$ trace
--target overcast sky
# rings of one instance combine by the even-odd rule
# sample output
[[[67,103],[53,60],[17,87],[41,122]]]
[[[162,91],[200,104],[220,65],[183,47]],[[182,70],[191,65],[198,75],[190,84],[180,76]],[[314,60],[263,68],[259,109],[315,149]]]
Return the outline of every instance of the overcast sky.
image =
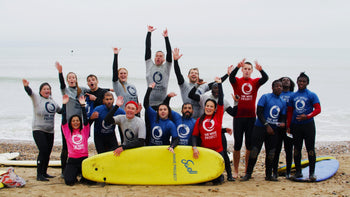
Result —
[[[103,0],[99,1],[93,0],[61,0],[57,1],[41,0],[0,0],[0,47],[39,46],[63,46],[72,44],[94,46],[118,43],[133,45],[140,42],[144,42],[147,24],[154,25],[157,29],[156,33],[160,35],[163,29],[167,27],[172,41],[182,46],[190,45],[209,46],[292,47],[334,47],[349,48],[350,40],[350,16],[349,12],[350,1],[326,0],[296,0],[292,1],[272,0],[215,0],[171,0]]]

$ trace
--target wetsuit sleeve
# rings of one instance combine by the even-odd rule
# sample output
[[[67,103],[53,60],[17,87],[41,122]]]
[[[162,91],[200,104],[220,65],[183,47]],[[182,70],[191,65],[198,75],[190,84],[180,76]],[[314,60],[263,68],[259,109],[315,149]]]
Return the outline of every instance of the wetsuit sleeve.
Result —
[[[284,123],[286,120],[286,115],[280,114],[279,118],[279,122],[280,122]]]
[[[146,47],[145,56],[145,60],[147,60],[151,58],[151,32],[148,32],[146,38],[146,44],[145,42]]]
[[[138,139],[134,141],[127,144],[128,145],[124,145],[120,146],[125,150],[126,149],[130,149],[144,146],[145,144],[145,139],[139,138]]]
[[[228,74],[225,74],[225,75],[221,77],[222,83],[228,78]],[[208,84],[209,89],[211,90],[212,89],[212,85],[216,82],[212,82]]]
[[[90,125],[89,124],[89,122],[87,118],[87,115],[85,106],[81,105],[82,112],[83,122],[84,126]]]
[[[311,113],[307,114],[307,118],[310,119],[317,115],[321,112],[321,107],[319,103],[316,103],[313,105],[314,109]]]
[[[59,79],[60,85],[60,89],[65,89],[66,87],[66,83],[65,85],[63,74],[61,73],[59,73]]]
[[[66,110],[66,104],[63,104],[62,109],[62,125],[65,125],[67,123]]]
[[[119,81],[118,80],[118,54],[114,54],[113,69],[113,80],[112,78],[113,82]]]
[[[178,144],[180,140],[180,138],[178,137],[172,137],[171,145],[170,146],[171,148],[175,148]]]
[[[200,95],[196,94],[197,87],[196,89],[195,85],[191,90],[188,95],[188,97],[195,101],[199,102],[200,100]]]
[[[230,105],[226,110],[226,112],[232,116],[233,117],[235,117],[237,113],[237,106],[233,107],[233,109]]]
[[[224,104],[223,99],[224,101],[223,97],[224,98],[222,87],[222,83],[218,83],[219,92],[218,101],[218,105],[223,105]]]
[[[261,106],[257,106],[257,116],[261,123],[264,124],[266,123],[266,120],[263,113],[264,109],[265,108]]]
[[[31,96],[33,94],[32,89],[28,86],[24,86],[24,88],[28,95]]]
[[[193,134],[191,138],[192,140],[192,146],[199,146],[199,142],[198,144],[199,140],[199,136],[194,136]]]
[[[104,121],[108,124],[115,124],[115,121],[113,117],[117,110],[118,110],[119,106],[115,105],[107,114],[105,118],[104,117]]]
[[[184,78],[182,74],[181,73],[180,66],[179,68],[178,60],[174,60],[174,68],[178,83],[178,85],[182,85],[184,82]]]
[[[149,106],[149,100],[150,94],[152,90],[152,88],[150,87],[148,87],[147,91],[144,98],[144,103],[143,104],[146,110]]]
[[[231,84],[234,84],[236,82],[236,78],[235,78],[237,73],[239,69],[238,67],[235,67],[233,71],[230,73],[229,80]]]
[[[168,37],[165,37],[166,49],[167,52],[166,57],[166,61],[168,62],[172,62],[172,52],[170,42]]]
[[[289,106],[288,105],[287,112],[287,117],[286,124],[287,128],[290,128],[291,123],[293,114],[293,107]]]
[[[267,82],[269,78],[265,71],[263,70],[260,71],[260,72],[262,76],[263,77],[259,79],[259,84],[262,85]]]
[[[168,96],[164,99],[163,104],[169,105],[171,97]]]

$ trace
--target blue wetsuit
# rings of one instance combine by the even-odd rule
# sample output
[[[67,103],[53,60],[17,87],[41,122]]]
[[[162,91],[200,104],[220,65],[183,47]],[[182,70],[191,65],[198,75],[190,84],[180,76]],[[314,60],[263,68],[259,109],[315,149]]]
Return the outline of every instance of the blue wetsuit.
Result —
[[[172,118],[176,126],[176,130],[180,140],[179,143],[181,145],[191,145],[191,138],[193,130],[196,120],[192,118],[185,118],[183,117],[178,113],[174,111],[172,111]]]

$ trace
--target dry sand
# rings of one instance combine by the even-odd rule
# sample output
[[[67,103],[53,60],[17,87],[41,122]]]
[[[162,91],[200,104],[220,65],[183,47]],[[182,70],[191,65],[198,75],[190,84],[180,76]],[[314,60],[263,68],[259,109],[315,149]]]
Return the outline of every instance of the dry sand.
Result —
[[[63,179],[60,178],[61,168],[49,168],[47,173],[57,176],[48,182],[42,182],[36,181],[36,168],[15,167],[15,173],[26,180],[26,186],[22,188],[4,188],[0,190],[0,196],[90,196],[94,197],[103,196],[350,196],[350,142],[317,142],[317,156],[333,156],[337,158],[340,163],[339,169],[335,176],[325,181],[316,183],[307,183],[293,182],[280,176],[278,182],[268,182],[264,180],[264,163],[265,154],[262,150],[254,171],[253,177],[250,181],[244,182],[237,180],[234,182],[229,182],[225,181],[222,185],[213,185],[209,183],[202,185],[168,186],[144,186],[122,185],[106,185],[102,184],[90,185],[77,184],[73,186],[66,186]],[[34,143],[21,141],[8,143],[0,140],[0,153],[11,152],[20,152],[21,156],[17,159],[30,160],[36,160],[37,149]],[[58,160],[60,153],[60,146],[55,146],[51,156],[51,160]],[[240,175],[243,175],[244,166],[242,158],[240,165]],[[90,145],[90,156],[96,154],[93,145]],[[284,154],[282,151],[280,165],[285,165]],[[6,170],[8,166],[0,166],[0,170]],[[307,158],[303,149],[303,158]]]

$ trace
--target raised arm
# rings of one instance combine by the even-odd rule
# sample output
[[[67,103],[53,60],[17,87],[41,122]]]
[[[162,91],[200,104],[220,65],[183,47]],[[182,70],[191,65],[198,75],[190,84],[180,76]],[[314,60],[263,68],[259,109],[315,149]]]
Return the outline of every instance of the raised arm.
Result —
[[[59,75],[60,89],[62,89],[62,90],[66,88],[66,86],[63,75],[62,71],[63,69],[62,65],[58,62],[55,63],[56,68],[58,71]]]
[[[63,94],[62,105],[63,103],[62,112],[62,125],[65,125],[67,123],[66,108],[66,104],[67,104],[69,100],[69,96],[65,94],[64,96]]]
[[[146,111],[149,106],[149,100],[150,94],[152,90],[155,86],[155,83],[154,82],[150,84],[145,95],[144,100],[144,105],[143,103],[145,110],[146,108]]]
[[[118,55],[121,49],[122,48],[113,48],[114,55],[113,68],[113,80],[112,78],[113,82],[119,81],[118,80]]]
[[[174,66],[175,73],[177,78],[178,84],[178,85],[182,85],[184,82],[184,78],[182,74],[179,66],[178,61],[182,56],[182,53],[181,56],[178,48],[175,48],[173,52]]]
[[[167,52],[166,57],[166,61],[168,62],[172,62],[172,52],[170,43],[168,35],[168,31],[166,28],[163,32],[163,35],[165,39],[166,49]]]
[[[122,96],[118,96],[116,101],[116,105],[109,111],[104,119],[104,121],[108,124],[115,124],[115,121],[113,117],[116,112],[123,103],[124,103],[123,98]]]
[[[82,115],[83,121],[84,126],[87,126],[89,123],[87,116],[86,110],[85,106],[86,108],[86,100],[85,96],[80,96],[79,98],[79,102],[81,106],[82,111]]]
[[[255,68],[261,73],[262,77],[262,78],[259,79],[259,84],[262,85],[268,81],[268,75],[264,72],[266,71],[263,71],[262,67],[256,60],[255,63]]]
[[[25,90],[30,97],[32,94],[32,90],[29,86],[29,81],[25,80],[27,79],[22,79],[22,82]]]
[[[148,30],[146,38],[146,45],[145,43],[146,47],[145,56],[145,60],[147,60],[151,58],[151,33],[157,29],[152,26],[147,26]]]
[[[218,105],[223,105],[224,101],[223,103],[224,94],[223,96],[222,83],[221,78],[217,77],[216,76],[215,81],[218,85],[219,91],[218,101]]]
[[[225,75],[221,77],[221,81],[223,82],[228,78],[228,74],[225,74]],[[215,82],[216,81],[209,83],[208,86],[211,91],[213,85]]]

